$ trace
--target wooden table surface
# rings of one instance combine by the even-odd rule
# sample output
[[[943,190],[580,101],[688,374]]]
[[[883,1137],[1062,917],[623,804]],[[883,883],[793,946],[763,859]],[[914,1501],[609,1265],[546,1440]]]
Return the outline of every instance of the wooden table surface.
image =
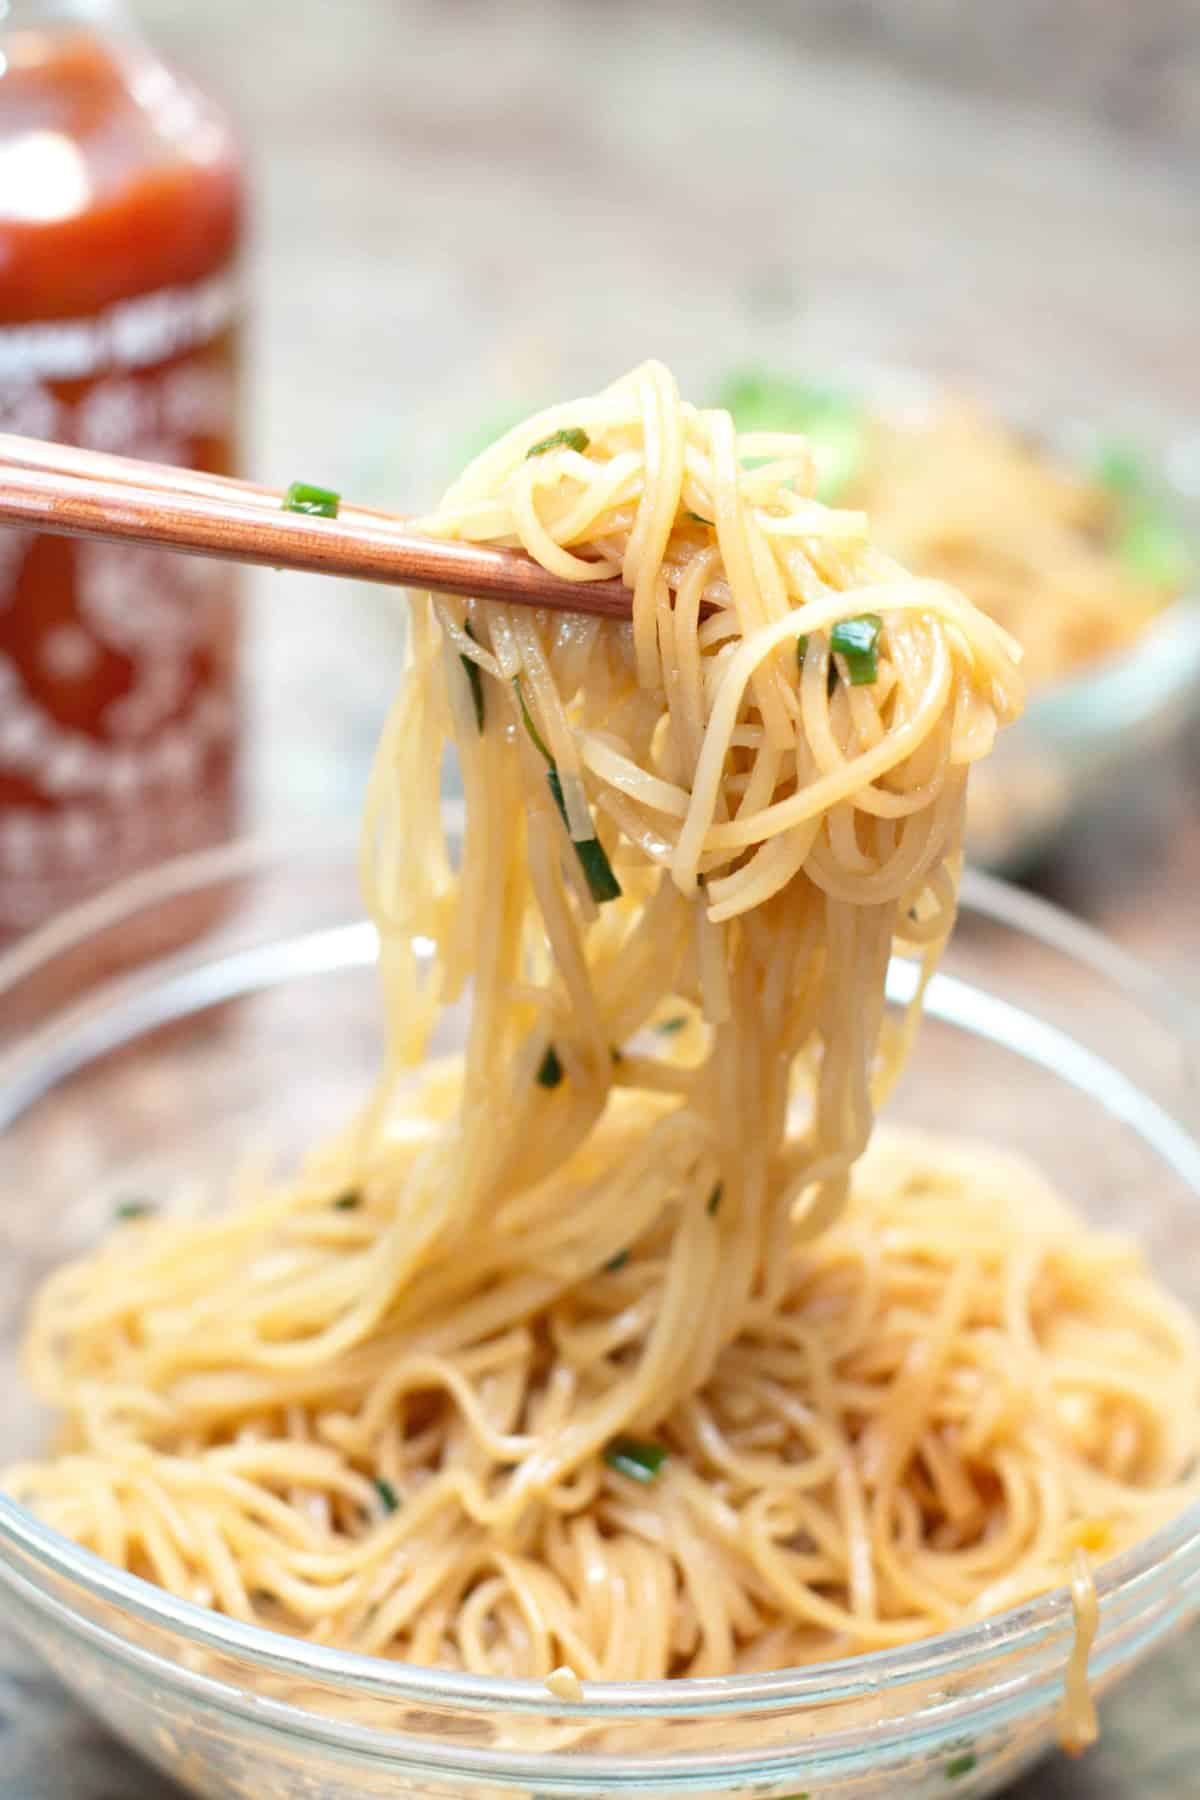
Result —
[[[1186,150],[1102,135],[1097,127],[949,91],[804,48],[799,36],[733,28],[734,9],[518,3],[484,9],[452,0],[254,0],[147,0],[141,12],[156,37],[234,98],[252,148],[256,177],[249,467],[273,484],[300,477],[408,508],[430,499],[475,431],[508,412],[599,383],[650,353],[667,359],[699,398],[728,367],[749,358],[809,370],[866,360],[907,363],[971,383],[1045,416],[1086,415],[1158,446],[1173,441],[1200,481],[1200,364],[1195,323],[1200,270],[1194,165]],[[257,826],[353,815],[398,664],[403,626],[394,596],[297,577],[255,577],[247,645],[250,821]],[[1070,831],[1032,880],[1200,993],[1200,739],[1130,776],[1121,800]],[[1012,1791],[1019,1800],[1164,1800],[1200,1789],[1200,1640],[1194,1634],[1141,1673],[1105,1709],[1103,1744],[1080,1765],[1054,1759]],[[167,1800],[167,1784],[127,1758],[10,1647],[0,1704],[7,1726],[0,1792],[35,1800]]]

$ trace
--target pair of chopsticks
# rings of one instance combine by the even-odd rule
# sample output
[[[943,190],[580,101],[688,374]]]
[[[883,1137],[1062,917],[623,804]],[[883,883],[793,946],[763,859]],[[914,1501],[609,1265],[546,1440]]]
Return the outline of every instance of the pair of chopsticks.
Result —
[[[29,526],[46,533],[150,545],[227,560],[348,577],[451,595],[628,619],[632,595],[619,580],[566,581],[520,551],[428,537],[411,531],[402,516],[343,504],[334,519],[284,510],[285,494],[251,483],[9,434],[0,434],[0,525]]]

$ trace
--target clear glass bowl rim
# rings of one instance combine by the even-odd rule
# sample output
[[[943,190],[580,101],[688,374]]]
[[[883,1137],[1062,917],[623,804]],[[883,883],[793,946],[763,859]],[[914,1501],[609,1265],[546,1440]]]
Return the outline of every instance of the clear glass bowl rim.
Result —
[[[559,1702],[538,1680],[498,1678],[427,1668],[315,1645],[230,1618],[181,1599],[77,1546],[0,1492],[0,1548],[135,1619],[272,1675],[332,1684],[363,1696],[467,1711],[538,1713],[580,1718],[692,1719],[857,1700],[933,1679],[943,1679],[1037,1648],[1070,1625],[1070,1594],[1062,1587],[994,1617],[906,1646],[768,1674],[645,1682],[587,1682],[583,1702]],[[149,905],[317,853],[346,857],[351,848],[344,834],[308,838],[244,840],[174,860],[72,909],[0,956],[0,1001],[40,967]],[[1026,935],[1072,958],[1146,1008],[1173,1037],[1200,1056],[1200,1012],[1138,960],[1057,907],[998,878],[968,869],[962,879],[961,908]],[[1097,1570],[1100,1604],[1167,1580],[1177,1567],[1181,1582],[1200,1549],[1200,1501],[1195,1501],[1174,1520]],[[212,950],[200,946],[147,967],[154,975],[207,961]],[[28,1054],[27,1047],[0,1044],[0,1094]],[[340,1736],[333,1720],[309,1713],[315,1731]],[[189,1673],[177,1665],[173,1672],[187,1682]]]

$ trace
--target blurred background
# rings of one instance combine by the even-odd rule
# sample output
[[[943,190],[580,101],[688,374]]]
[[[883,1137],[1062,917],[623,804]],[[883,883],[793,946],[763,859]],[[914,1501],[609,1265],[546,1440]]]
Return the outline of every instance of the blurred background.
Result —
[[[937,0],[742,0],[740,5],[554,0],[140,0],[133,10],[146,40],[126,93],[100,59],[74,67],[75,97],[60,116],[55,79],[26,78],[13,45],[54,16],[126,44],[103,0],[0,0],[0,426],[242,472],[281,488],[297,478],[404,511],[423,509],[487,434],[546,401],[601,384],[650,354],[670,363],[690,397],[713,400],[738,372],[907,392],[944,381],[1054,444],[1131,446],[1141,485],[1185,520],[1200,491],[1200,19],[1194,0],[1013,0],[992,7]],[[103,873],[86,796],[88,758],[104,749],[108,799],[135,862],[174,845],[148,828],[140,751],[149,743],[190,801],[165,807],[176,839],[352,822],[402,657],[404,602],[386,591],[259,571],[233,596],[224,580],[130,561],[68,561],[7,535],[0,544],[0,903],[0,936],[32,923],[43,900],[27,878],[51,825],[71,881],[86,887]],[[1094,761],[1086,806],[1069,804],[1006,858],[1023,880],[1078,911],[1200,995],[1200,745],[1192,708],[1199,642],[1192,608],[1133,672],[1075,684],[1045,727],[1076,746],[1063,791]],[[1030,1797],[1182,1794],[1197,1756],[1195,1657],[1178,1656],[1126,1691],[1079,1780],[1055,1765],[1020,1790]],[[166,1793],[37,1680],[15,1669],[5,1699],[14,1747],[0,1789],[28,1799]],[[195,302],[159,364],[146,349],[134,384],[112,370],[38,372],[30,358],[76,353],[57,327],[182,281]],[[91,176],[102,199],[125,164],[150,172],[126,223],[98,216],[93,237],[72,237],[74,164],[46,136],[88,137]],[[104,709],[127,698],[125,664],[145,652],[144,708],[105,743]],[[174,724],[198,692],[204,701],[212,764]],[[162,68],[159,55],[231,114],[236,132]],[[169,188],[178,144],[187,144],[188,192]],[[61,224],[65,236],[47,259],[38,234]],[[1145,537],[1145,511],[1121,516]]]

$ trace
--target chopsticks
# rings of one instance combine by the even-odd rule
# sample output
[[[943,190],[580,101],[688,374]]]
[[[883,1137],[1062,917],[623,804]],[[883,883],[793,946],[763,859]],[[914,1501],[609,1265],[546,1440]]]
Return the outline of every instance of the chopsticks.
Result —
[[[247,482],[9,434],[0,434],[0,525],[28,526],[53,534],[150,545],[227,560],[341,576],[447,594],[622,619],[631,617],[631,592],[617,579],[570,582],[549,572],[522,551],[430,537],[411,531],[401,516],[343,504],[334,520],[285,510],[283,493]]]

